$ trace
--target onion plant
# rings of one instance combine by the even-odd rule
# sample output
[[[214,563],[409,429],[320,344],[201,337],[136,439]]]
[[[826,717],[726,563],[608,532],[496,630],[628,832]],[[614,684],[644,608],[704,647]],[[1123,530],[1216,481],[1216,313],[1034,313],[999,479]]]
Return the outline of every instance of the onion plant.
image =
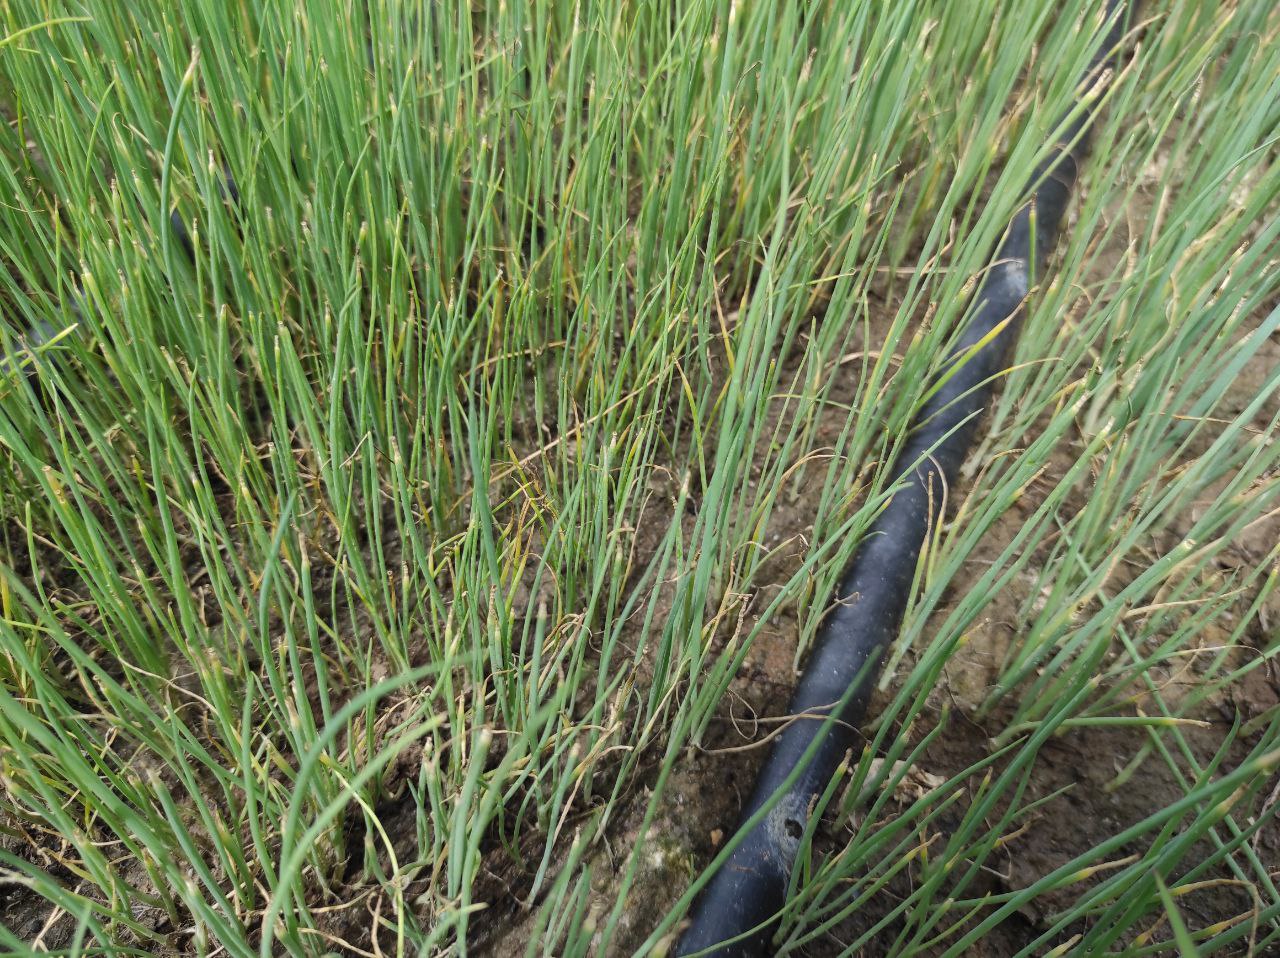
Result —
[[[270,0],[9,0],[0,6],[0,940],[8,953],[217,956],[652,953],[670,945],[715,853],[672,825],[674,784],[697,765],[747,660],[779,627],[802,662],[839,572],[894,489],[891,460],[962,327],[967,301],[1078,89],[1105,4],[1010,0],[983,8],[940,0],[799,4],[738,0]],[[1093,150],[1051,278],[1030,291],[1020,341],[948,514],[921,557],[903,632],[888,658],[877,719],[825,794],[826,824],[808,834],[777,948],[786,953],[962,954],[1009,916],[1051,901],[1022,953],[1153,954],[1269,947],[1280,935],[1280,892],[1257,837],[1273,825],[1280,714],[1266,710],[1193,737],[1208,710],[1267,671],[1275,652],[1280,186],[1280,16],[1270,3],[1151,0],[1096,116]],[[1180,797],[1026,884],[991,893],[976,882],[1057,799],[1028,789],[1049,740],[1104,726],[1134,744],[1116,787],[1138,788],[1154,767],[1175,778]],[[938,693],[1001,594],[1021,596],[1016,637],[965,733]],[[981,757],[904,805],[894,791],[940,735],[978,734]],[[1208,881],[1243,888],[1241,914],[1204,916],[1186,906]]]

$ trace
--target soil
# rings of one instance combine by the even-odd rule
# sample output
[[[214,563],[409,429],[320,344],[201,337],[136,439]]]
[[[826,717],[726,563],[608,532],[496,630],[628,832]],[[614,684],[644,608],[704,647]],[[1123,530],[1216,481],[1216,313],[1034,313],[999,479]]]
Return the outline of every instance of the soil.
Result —
[[[766,737],[785,714],[795,678],[800,626],[794,611],[783,611],[761,631],[700,748],[688,748],[669,780],[611,954],[633,954],[730,834],[767,750]],[[1051,738],[1038,754],[1023,805],[1055,795],[1040,808],[1027,827],[1000,849],[965,895],[997,894],[1024,887],[1186,793],[1161,758],[1149,757],[1121,788],[1114,784],[1146,738],[1134,730],[1080,729]],[[988,757],[992,738],[1008,725],[1010,705],[976,716],[1010,649],[1018,642],[1021,611],[1033,600],[1034,579],[1025,575],[987,599],[984,612],[928,699],[928,708],[908,732],[913,742],[938,733],[908,777],[918,794]],[[1266,664],[1209,699],[1195,715],[1207,724],[1184,733],[1200,761],[1208,761],[1237,717],[1246,723],[1280,704],[1280,677]],[[529,877],[512,872],[496,853],[476,899],[491,902],[485,921],[477,924],[479,952],[499,956],[526,955],[531,914],[516,904]],[[932,635],[1039,504],[1073,456],[1062,449],[1039,482],[998,521],[927,622],[924,635]],[[592,853],[596,881],[588,914],[606,916],[616,900],[621,869],[639,835],[650,794],[643,786],[630,795],[603,844]],[[915,871],[908,867],[859,913],[798,953],[813,958],[846,954],[882,956],[903,926],[893,922],[867,945],[851,953],[846,946],[887,914],[911,891]],[[759,582],[762,593],[782,586],[800,566],[811,538],[817,488],[778,505],[769,529],[769,546],[786,543]],[[68,943],[73,924],[19,884],[0,884],[0,919],[21,939],[53,949]],[[1053,912],[1080,894],[1076,886],[1040,898],[990,934],[970,953],[974,956],[1012,956],[1047,929]],[[1236,919],[1255,907],[1248,890],[1237,884],[1222,884],[1190,894],[1178,902],[1193,928]],[[1280,521],[1273,517],[1250,527],[1219,560],[1225,565],[1256,566],[1280,536]],[[1280,361],[1280,342],[1271,341],[1234,385],[1222,408],[1233,413],[1254,397]],[[412,805],[391,800],[378,812],[392,834],[413,835]],[[893,311],[887,295],[858,349],[877,349]],[[817,839],[820,853],[837,853],[848,837],[844,824],[828,821]],[[1260,832],[1256,848],[1265,860],[1280,860],[1280,826],[1274,821]],[[1280,621],[1280,596],[1272,596],[1260,614],[1253,643],[1261,650],[1267,624]],[[814,445],[833,445],[845,414],[837,408],[819,427]],[[636,535],[637,563],[654,553],[662,521]],[[348,920],[335,918],[333,935],[367,949],[371,943]],[[11,833],[0,840],[11,853],[29,855],[39,843],[11,836],[16,823],[3,823]],[[1193,675],[1167,676],[1166,697],[1197,684]],[[1226,634],[1212,625],[1202,640],[1207,648],[1221,643]],[[935,822],[941,835],[958,824],[959,812]],[[914,794],[896,795],[885,814],[901,811]],[[1236,744],[1225,765],[1240,761],[1249,739]],[[1077,488],[1067,510],[1081,506],[1089,490]],[[870,715],[879,714],[889,695],[882,692],[872,703]],[[1252,596],[1240,595],[1233,613],[1244,615]],[[832,397],[841,402],[853,399],[852,382]],[[737,627],[748,629],[758,623],[750,613]],[[653,787],[656,768],[640,777]],[[353,884],[343,892],[357,898],[362,890]],[[937,731],[945,707],[952,719]],[[809,483],[822,482],[820,471],[813,469]],[[1069,946],[1072,928],[1056,942]],[[171,955],[187,953],[176,940]]]
[[[660,814],[647,833],[645,857],[609,954],[633,955],[731,833],[768,751],[767,735],[784,717],[795,680],[800,627],[795,614],[784,611],[761,631],[701,747],[688,749],[667,782]],[[1037,755],[1022,806],[1043,801],[1028,825],[1003,846],[964,893],[968,898],[1019,890],[1186,795],[1186,788],[1159,755],[1148,755],[1136,770],[1127,768],[1150,737],[1141,729],[1082,728],[1051,737]],[[909,732],[912,743],[937,734],[907,778],[916,792],[896,797],[888,815],[928,789],[990,756],[993,738],[1010,724],[1012,701],[977,716],[1019,635],[1022,611],[1034,602],[1035,578],[1025,574],[986,600],[985,609]],[[1187,716],[1203,723],[1182,732],[1198,763],[1208,764],[1236,721],[1247,724],[1280,706],[1280,675],[1263,651],[1274,644],[1274,623],[1280,621],[1280,593],[1270,595],[1250,627],[1249,646],[1233,652],[1232,667],[1258,663],[1238,681],[1213,694]],[[947,592],[951,598],[930,613],[923,635],[935,635],[951,611],[1001,553],[1075,458],[1070,449],[1059,449],[1036,484],[994,526]],[[886,916],[912,890],[914,869],[907,868],[854,917],[843,922],[822,940],[791,953],[816,958],[840,955],[885,955],[904,924],[895,921],[854,952],[847,945]],[[1051,927],[1053,914],[1079,897],[1084,884],[1041,896],[970,949],[973,958],[1013,956]],[[1219,880],[1178,899],[1184,918],[1192,929],[1245,920],[1257,910],[1252,892],[1221,867],[1205,877]],[[649,795],[640,793],[592,865],[597,875],[590,914],[607,917],[617,899],[621,868],[639,836]],[[812,532],[814,496],[801,495],[775,512],[768,544],[794,543],[775,564],[773,584],[780,589],[801,563]],[[1236,380],[1220,405],[1221,414],[1236,414],[1255,398],[1280,364],[1280,339],[1272,338]],[[1250,526],[1217,561],[1224,570],[1252,568],[1263,562],[1280,538],[1280,519],[1273,515]],[[1260,813],[1271,817],[1253,845],[1263,861],[1280,861],[1280,823],[1275,814],[1280,780],[1264,783]],[[1187,669],[1154,671],[1165,701],[1171,704],[1201,683],[1193,657]],[[483,951],[504,958],[528,954],[519,912],[504,914],[505,932]],[[1239,596],[1230,612],[1205,629],[1199,646],[1209,650],[1226,643],[1233,618],[1246,615],[1257,589]],[[849,838],[840,825],[826,821],[815,844],[822,853],[836,853]],[[869,341],[855,348],[877,349],[893,311],[886,303],[871,324]],[[1229,750],[1222,771],[1238,766],[1260,736],[1241,737]],[[816,445],[834,442],[844,413],[838,411],[820,427]],[[1171,527],[1160,546],[1172,546],[1199,515],[1193,511]],[[1132,929],[1125,940],[1148,931],[1159,941],[1170,936],[1168,925],[1157,922]],[[1063,508],[1066,515],[1083,506],[1090,490],[1077,487]],[[1262,431],[1280,409],[1277,396],[1255,421]],[[1069,928],[1052,943],[1068,953],[1077,928]],[[891,697],[891,691],[876,694],[868,714],[875,717]],[[958,812],[936,822],[943,836],[960,822]],[[1228,954],[1255,955],[1248,937]],[[1112,861],[1143,850],[1139,844],[1116,851]],[[745,632],[759,620],[749,615],[737,628]],[[835,399],[848,401],[853,390],[837,388]],[[1273,301],[1257,312],[1258,322],[1278,304]],[[914,951],[922,956],[940,954],[946,947]],[[974,458],[964,472],[971,477],[981,463]],[[899,665],[900,674],[911,670],[911,655]],[[937,730],[946,708],[952,719]]]

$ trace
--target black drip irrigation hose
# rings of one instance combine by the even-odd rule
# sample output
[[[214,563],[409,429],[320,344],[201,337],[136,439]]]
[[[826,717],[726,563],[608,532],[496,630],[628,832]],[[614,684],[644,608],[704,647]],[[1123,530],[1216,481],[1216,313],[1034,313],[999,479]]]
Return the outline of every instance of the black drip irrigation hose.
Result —
[[[885,653],[900,629],[925,537],[941,518],[945,490],[954,483],[1019,328],[1032,277],[1040,274],[1056,240],[1080,165],[1089,149],[1089,125],[1127,23],[1125,0],[1109,0],[1110,31],[1083,84],[1089,98],[1067,125],[1055,151],[1040,165],[1031,183],[1032,200],[1017,212],[976,294],[975,306],[941,384],[916,415],[912,432],[895,460],[894,474],[901,487],[877,518],[839,583],[835,608],[824,621],[787,713],[794,718],[778,736],[741,818],[745,824],[772,805],[740,838],[740,843],[715,874],[696,903],[692,921],[677,946],[677,955],[765,956],[785,901],[790,875],[812,809],[852,746]]]
[[[36,379],[38,367],[32,360],[43,347],[61,338],[64,332],[47,320],[42,320],[18,336],[18,346],[6,353],[0,345],[0,377],[25,369],[28,380]],[[175,206],[170,212],[169,225],[172,237],[176,239],[189,264],[195,266],[197,252],[191,234],[178,210]],[[234,209],[239,209],[241,200],[239,190],[229,168],[224,164],[222,177],[218,185],[220,199]],[[69,305],[73,320],[79,322],[83,312],[83,291],[77,277],[74,281],[75,290]]]
[[[173,235],[178,241],[188,260],[194,263],[196,252],[191,235],[179,211],[174,207],[170,214],[170,227]],[[224,162],[221,177],[218,183],[219,199],[234,209],[238,209],[240,205],[240,193],[229,168]]]

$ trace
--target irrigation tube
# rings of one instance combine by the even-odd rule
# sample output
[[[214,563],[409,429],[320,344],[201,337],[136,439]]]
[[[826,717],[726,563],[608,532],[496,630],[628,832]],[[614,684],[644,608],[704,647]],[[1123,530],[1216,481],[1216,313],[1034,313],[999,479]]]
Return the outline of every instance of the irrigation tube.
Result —
[[[17,347],[6,353],[0,350],[0,379],[13,372],[21,372],[25,366],[28,379],[35,379],[38,368],[34,362],[28,362],[41,348],[62,338],[67,330],[57,328],[48,320],[39,320],[37,324],[17,336]],[[169,225],[172,236],[178,243],[190,264],[195,265],[197,253],[191,234],[176,207],[170,210]],[[218,185],[220,198],[234,209],[240,206],[240,193],[229,168],[224,163],[222,180]],[[77,279],[70,309],[74,322],[80,322],[84,306],[83,291]]]
[[[1110,30],[1081,87],[1088,92],[1054,150],[1032,177],[1030,201],[1014,217],[976,294],[976,304],[947,369],[949,375],[917,413],[911,434],[894,463],[895,484],[903,484],[872,526],[839,583],[834,611],[825,619],[787,713],[798,717],[779,735],[742,815],[744,824],[759,816],[753,827],[740,826],[736,848],[704,889],[677,949],[677,955],[754,956],[767,954],[811,809],[852,745],[885,653],[900,628],[925,536],[941,517],[944,490],[954,482],[1019,328],[1032,276],[1040,276],[1053,247],[1089,140],[1089,127],[1125,28],[1127,0],[1109,0]]]

